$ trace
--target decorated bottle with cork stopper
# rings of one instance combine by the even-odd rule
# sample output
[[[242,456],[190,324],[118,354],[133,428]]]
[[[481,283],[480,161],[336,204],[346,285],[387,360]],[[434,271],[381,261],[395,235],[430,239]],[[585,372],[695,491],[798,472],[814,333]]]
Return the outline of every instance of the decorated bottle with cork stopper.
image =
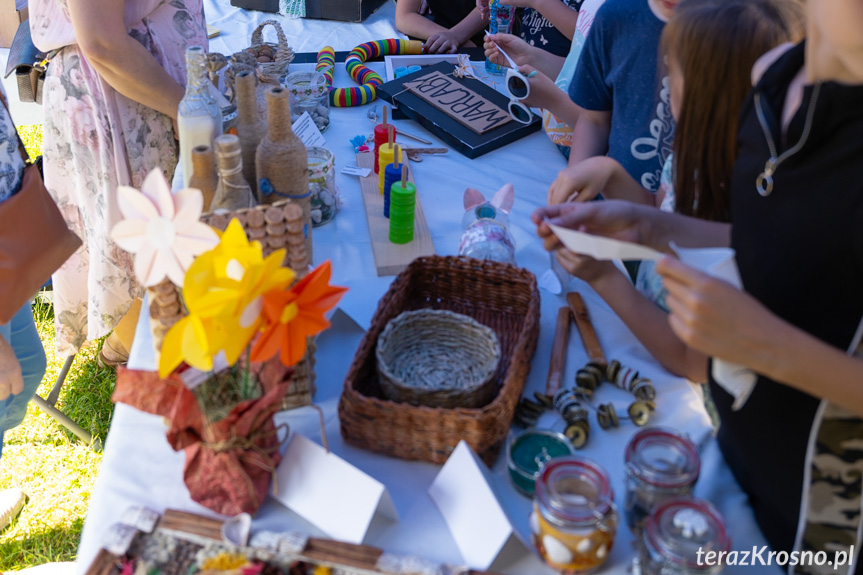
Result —
[[[272,204],[284,199],[289,199],[303,209],[304,233],[310,262],[312,257],[312,227],[307,152],[305,146],[292,129],[288,91],[282,88],[272,88],[266,93],[268,110],[268,131],[259,144],[256,157],[256,169],[259,193],[263,203]]]
[[[199,145],[212,146],[214,138],[221,133],[222,114],[210,91],[210,84],[206,69],[207,54],[201,46],[189,46],[186,51],[187,80],[185,94],[179,105],[177,124],[179,133],[180,153],[180,163],[183,179],[183,186],[187,188],[193,172],[192,161],[192,150]]]
[[[255,159],[258,145],[266,131],[266,125],[259,117],[257,106],[256,86],[257,82],[255,75],[252,71],[244,71],[236,74],[235,83],[237,94],[237,117],[235,127],[242,153],[243,169],[243,175],[253,192],[257,194],[256,163]],[[256,196],[258,201],[262,201],[260,196]]]
[[[216,145],[219,179],[215,197],[211,206],[211,210],[234,210],[252,207],[256,204],[253,197],[250,187],[243,177],[242,168],[242,156],[238,136],[231,134],[226,134],[216,138]]]
[[[211,205],[216,193],[218,182],[215,165],[215,155],[212,147],[203,145],[195,147],[192,151],[192,166],[193,164],[192,176],[189,182],[189,187],[198,189],[201,191],[203,199],[203,213],[211,212]]]
[[[382,146],[390,142],[389,135],[391,129],[393,133],[392,140],[393,142],[397,134],[394,126],[388,124],[387,120],[388,108],[383,105],[382,114],[382,123],[375,126],[374,131],[374,143],[375,147],[374,154],[374,173],[380,173],[379,152]]]

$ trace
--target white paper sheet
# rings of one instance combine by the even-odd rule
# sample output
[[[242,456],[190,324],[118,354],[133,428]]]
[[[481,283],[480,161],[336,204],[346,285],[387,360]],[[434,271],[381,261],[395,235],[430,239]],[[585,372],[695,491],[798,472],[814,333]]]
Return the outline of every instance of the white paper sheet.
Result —
[[[507,546],[514,545],[523,546],[494,492],[488,469],[465,442],[461,440],[429,488],[429,493],[443,516],[467,565],[474,569],[487,570]]]
[[[641,245],[589,234],[573,230],[549,223],[551,229],[564,245],[568,249],[576,253],[587,255],[599,260],[657,260],[663,257],[663,253]]]
[[[357,544],[363,543],[373,519],[378,514],[393,520],[399,519],[386,487],[381,483],[323,447],[295,432],[277,470],[277,487],[272,494],[275,499],[335,539]]]
[[[730,248],[681,248],[672,242],[671,247],[682,262],[694,268],[725,281],[737,288],[742,290],[742,283],[736,263],[734,250]],[[732,406],[732,410],[739,410],[747,401],[757,382],[757,375],[750,369],[741,365],[714,358],[712,365],[712,374],[717,383],[735,398]]]
[[[315,124],[308,112],[304,112],[292,125],[293,130],[307,148],[324,146],[327,142]]]

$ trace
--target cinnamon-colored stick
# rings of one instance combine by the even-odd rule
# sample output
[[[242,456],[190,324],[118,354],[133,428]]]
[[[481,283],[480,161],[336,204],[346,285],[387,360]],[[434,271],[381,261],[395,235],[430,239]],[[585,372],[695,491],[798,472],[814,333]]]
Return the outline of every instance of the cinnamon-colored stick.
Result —
[[[564,373],[566,356],[571,318],[570,308],[566,307],[561,307],[558,312],[557,320],[552,349],[552,353],[549,368],[546,386],[546,394],[553,397],[560,388]]]
[[[606,363],[606,359],[593,326],[590,320],[587,309],[582,298],[579,293],[575,292],[567,293],[567,300],[590,361],[595,361]]]

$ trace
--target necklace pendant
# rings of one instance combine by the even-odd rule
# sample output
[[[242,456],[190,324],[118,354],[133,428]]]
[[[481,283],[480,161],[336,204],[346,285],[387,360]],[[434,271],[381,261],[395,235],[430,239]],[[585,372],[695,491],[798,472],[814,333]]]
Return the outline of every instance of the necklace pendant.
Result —
[[[756,183],[756,187],[759,194],[763,197],[769,196],[773,190],[773,181],[772,176],[777,166],[777,160],[771,156],[765,164],[764,170],[758,177]]]
[[[772,193],[773,189],[773,180],[771,175],[766,172],[762,172],[757,179],[756,183],[756,187],[759,194],[763,197],[767,197]]]

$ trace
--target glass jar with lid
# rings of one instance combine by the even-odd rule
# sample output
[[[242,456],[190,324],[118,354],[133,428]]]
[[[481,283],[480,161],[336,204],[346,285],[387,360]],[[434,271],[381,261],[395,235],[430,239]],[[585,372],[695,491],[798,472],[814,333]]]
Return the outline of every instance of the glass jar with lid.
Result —
[[[307,149],[310,200],[311,206],[311,218],[313,227],[317,227],[334,220],[338,205],[338,194],[335,183],[334,155],[327,149],[319,147],[312,147]]]
[[[597,463],[579,456],[567,456],[553,459],[547,462],[536,482],[534,508],[530,520],[533,542],[540,555],[547,564],[565,574],[576,574],[585,573],[601,566],[606,562],[613,544],[618,523],[618,514],[613,499],[613,492],[607,472]]]
[[[724,567],[718,559],[721,553],[730,551],[730,542],[724,520],[714,506],[707,501],[690,496],[681,496],[668,499],[658,504],[649,515],[644,528],[640,562],[643,575],[716,575]]]
[[[700,470],[700,462],[695,445],[685,436],[671,429],[659,427],[641,429],[632,437],[625,451],[626,489],[624,508],[624,516],[630,530],[637,535],[642,531],[645,521],[651,510],[659,503],[671,497],[690,494],[698,478]]]
[[[320,72],[297,72],[289,74],[283,82],[290,95],[290,109],[292,121],[296,122],[304,112],[308,112],[312,120],[320,131],[324,132],[330,124],[329,87],[326,77]]]

